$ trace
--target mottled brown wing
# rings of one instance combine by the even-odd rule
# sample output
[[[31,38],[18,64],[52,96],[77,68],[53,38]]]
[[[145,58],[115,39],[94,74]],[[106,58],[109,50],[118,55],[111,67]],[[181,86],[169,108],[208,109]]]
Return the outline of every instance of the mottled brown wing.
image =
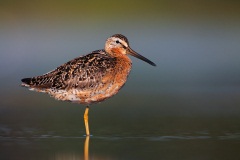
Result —
[[[73,88],[83,89],[87,89],[95,87],[102,78],[105,75],[110,71],[112,70],[116,62],[116,59],[106,54],[104,50],[97,50],[87,55],[76,58],[58,67],[54,70],[41,76],[34,77],[32,78],[28,78],[22,79],[23,84],[21,85],[26,86],[31,88],[44,89],[57,89],[57,90]]]

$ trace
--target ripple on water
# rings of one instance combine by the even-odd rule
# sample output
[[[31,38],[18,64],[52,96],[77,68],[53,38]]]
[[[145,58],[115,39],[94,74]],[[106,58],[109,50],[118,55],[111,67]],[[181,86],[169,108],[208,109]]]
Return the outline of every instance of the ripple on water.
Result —
[[[183,132],[179,133],[174,133],[163,135],[165,134],[159,134],[155,133],[151,135],[150,133],[147,134],[143,134],[139,133],[138,135],[132,136],[129,134],[107,135],[103,136],[99,135],[93,135],[92,134],[91,139],[96,139],[110,141],[131,140],[129,139],[136,140],[158,141],[166,141],[187,140],[207,140],[205,139],[212,140],[240,140],[240,132],[231,133],[226,131],[221,133],[212,135],[210,131],[205,130],[203,131],[198,131],[186,133]],[[17,130],[16,129],[12,129],[6,126],[4,126],[0,125],[0,141],[17,141],[25,139],[33,140],[36,139],[85,139],[85,135],[81,133],[72,133],[74,134],[68,133],[60,133],[52,131],[39,131],[38,129],[34,128],[25,128]]]

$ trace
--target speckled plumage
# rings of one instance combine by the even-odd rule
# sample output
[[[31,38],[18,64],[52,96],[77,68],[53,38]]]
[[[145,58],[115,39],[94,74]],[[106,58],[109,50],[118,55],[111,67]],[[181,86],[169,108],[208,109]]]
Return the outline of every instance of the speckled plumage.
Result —
[[[41,76],[30,78],[23,79],[23,86],[30,87],[31,89],[36,91],[49,93],[52,96],[59,100],[64,100],[71,101],[84,104],[88,104],[101,101],[115,94],[123,85],[126,80],[131,68],[131,62],[129,61],[126,62],[122,60],[107,54],[105,50],[96,50],[89,54],[74,59],[58,67],[54,70]],[[124,80],[117,79],[120,75],[118,74],[124,74],[125,76]],[[122,65],[129,68],[119,67],[118,69],[114,68],[118,65]]]
[[[78,57],[58,67],[54,70],[43,75],[30,78],[26,78],[22,79],[22,86],[27,87],[31,90],[47,93],[59,100],[68,101],[84,104],[88,105],[93,103],[100,102],[115,95],[122,87],[125,83],[129,74],[131,69],[132,63],[130,59],[127,55],[129,54],[138,58],[154,66],[156,66],[153,62],[142,56],[130,48],[128,40],[126,37],[120,34],[116,34],[106,39],[105,49],[99,50],[94,51],[87,55]],[[86,130],[86,135],[89,135],[88,118],[88,106],[85,111],[84,117]]]

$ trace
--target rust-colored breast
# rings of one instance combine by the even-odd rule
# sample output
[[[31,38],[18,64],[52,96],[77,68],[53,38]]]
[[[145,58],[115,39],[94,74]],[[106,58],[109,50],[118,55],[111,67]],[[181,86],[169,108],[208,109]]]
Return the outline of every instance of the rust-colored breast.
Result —
[[[102,101],[113,96],[114,95],[122,88],[126,81],[131,69],[131,60],[125,55],[121,55],[123,56],[116,57],[117,61],[116,65],[112,68],[109,71],[103,78],[102,76],[101,83],[100,81],[98,87],[93,90],[89,97],[85,98],[85,101],[87,103],[101,102]],[[80,99],[84,98],[82,95],[79,95]]]

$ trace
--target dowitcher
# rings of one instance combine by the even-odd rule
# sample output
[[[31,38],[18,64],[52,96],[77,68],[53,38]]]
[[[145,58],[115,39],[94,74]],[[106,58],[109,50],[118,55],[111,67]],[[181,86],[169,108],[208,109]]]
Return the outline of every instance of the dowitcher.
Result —
[[[87,136],[90,136],[88,121],[88,113],[90,104],[103,101],[108,98],[112,97],[114,95],[122,88],[126,81],[131,69],[132,63],[130,59],[127,55],[129,54],[146,62],[153,66],[157,66],[154,63],[136,52],[130,48],[128,40],[126,37],[120,34],[115,34],[106,40],[105,49],[93,51],[92,53],[82,56],[76,58],[58,67],[54,70],[43,75],[30,78],[26,78],[22,79],[22,86],[27,87],[31,90],[48,93],[57,100],[68,101],[84,104],[87,106],[85,110],[84,117],[85,127]]]

